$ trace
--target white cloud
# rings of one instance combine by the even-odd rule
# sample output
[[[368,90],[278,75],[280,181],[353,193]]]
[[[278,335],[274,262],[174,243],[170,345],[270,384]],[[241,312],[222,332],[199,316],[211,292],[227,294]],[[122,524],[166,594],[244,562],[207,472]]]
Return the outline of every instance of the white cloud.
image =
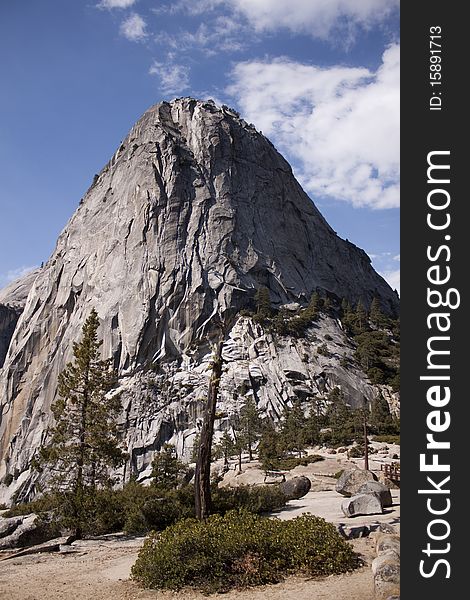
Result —
[[[97,6],[100,8],[112,9],[117,8],[124,9],[130,7],[135,4],[136,0],[102,0]]]
[[[181,30],[176,34],[171,34],[166,31],[160,31],[155,37],[155,41],[163,46],[181,54],[199,50],[206,56],[213,56],[220,52],[236,52],[244,49],[246,45],[242,38],[243,26],[237,21],[228,17],[220,16],[202,23],[201,23],[195,31]]]
[[[232,72],[233,83],[226,91],[235,98],[246,119],[253,122],[267,135],[292,159],[300,165],[299,176],[304,186],[313,194],[331,197],[349,202],[355,206],[365,206],[375,208],[390,208],[399,206],[399,45],[393,45],[384,52],[382,65],[373,73],[367,69],[338,66],[325,68],[298,63],[285,58],[268,61],[249,61],[236,64]]]
[[[22,266],[15,269],[9,270],[4,274],[0,274],[0,288],[2,288],[9,284],[9,283],[21,278],[38,268],[38,264],[33,266]]]
[[[287,2],[283,0],[178,0],[156,9],[160,12],[183,12],[194,15],[208,13],[220,7],[225,7],[233,13],[242,16],[254,30],[269,32],[284,28],[296,33],[304,33],[318,39],[327,40],[336,39],[347,45],[353,42],[360,28],[368,29],[385,21],[399,7],[399,0],[291,0]]]
[[[368,28],[375,24],[382,23],[399,4],[399,0],[291,0],[287,3],[283,0],[232,0],[235,7],[244,14],[254,28],[258,30],[273,30],[284,27],[296,33],[306,33],[314,37],[328,40],[335,29],[347,30],[350,38],[354,37],[354,30],[358,27]]]
[[[169,62],[165,63],[155,60],[149,70],[149,74],[158,76],[160,80],[160,87],[165,94],[181,93],[189,87],[189,77],[190,69],[186,66]]]
[[[129,17],[125,19],[121,25],[120,30],[121,34],[129,40],[132,41],[140,41],[147,36],[146,30],[146,23],[142,17],[136,13],[132,13]]]
[[[400,269],[394,269],[396,270],[391,270],[380,272],[380,275],[388,282],[392,289],[397,290],[398,293],[400,293]]]

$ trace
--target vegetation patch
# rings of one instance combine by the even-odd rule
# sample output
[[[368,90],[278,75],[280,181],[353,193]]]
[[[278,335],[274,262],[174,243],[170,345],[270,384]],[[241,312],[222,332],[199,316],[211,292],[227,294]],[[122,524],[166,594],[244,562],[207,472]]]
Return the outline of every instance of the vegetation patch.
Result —
[[[396,444],[400,445],[400,436],[398,435],[376,435],[373,437],[373,441],[381,443],[392,444]]]
[[[189,586],[209,593],[279,582],[289,574],[301,574],[307,576],[321,576],[343,573],[357,567],[359,562],[350,545],[341,538],[333,525],[318,517],[305,515],[292,520],[282,521],[264,518],[245,511],[230,511],[225,516],[213,515],[203,522],[191,519],[181,521],[160,534],[152,533],[146,541],[132,570],[132,577],[146,588],[176,590]]]

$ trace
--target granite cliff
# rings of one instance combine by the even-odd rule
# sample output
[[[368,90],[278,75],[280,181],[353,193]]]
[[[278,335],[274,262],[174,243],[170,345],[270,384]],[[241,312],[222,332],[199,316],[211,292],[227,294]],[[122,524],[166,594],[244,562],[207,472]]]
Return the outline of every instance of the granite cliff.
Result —
[[[216,425],[223,430],[231,411],[241,407],[247,395],[253,394],[262,410],[276,417],[293,398],[307,399],[339,384],[356,403],[379,393],[358,369],[341,367],[341,358],[352,354],[353,348],[345,339],[338,319],[322,316],[313,334],[302,339],[274,336],[239,311],[253,306],[256,289],[267,286],[274,306],[306,305],[313,291],[337,300],[344,297],[354,304],[360,299],[367,307],[376,296],[386,313],[397,313],[398,296],[374,270],[366,253],[336,235],[296,180],[289,165],[268,140],[227,107],[218,108],[214,103],[186,98],[156,105],[144,114],[94,181],[60,236],[52,256],[38,273],[17,318],[0,315],[5,362],[0,370],[0,476],[15,471],[17,479],[3,494],[7,499],[15,489],[21,499],[33,496],[35,475],[27,469],[31,457],[44,438],[56,389],[57,376],[71,357],[72,343],[80,337],[81,327],[93,306],[100,316],[103,356],[112,357],[119,374],[119,389],[123,403],[122,428],[130,459],[121,475],[145,474],[153,454],[166,440],[173,440],[182,456],[189,453],[205,393],[211,351],[210,340],[216,319],[230,323],[224,347],[225,369],[221,387],[221,417]],[[315,351],[326,336],[331,350],[326,358]],[[384,390],[392,403],[391,390]]]

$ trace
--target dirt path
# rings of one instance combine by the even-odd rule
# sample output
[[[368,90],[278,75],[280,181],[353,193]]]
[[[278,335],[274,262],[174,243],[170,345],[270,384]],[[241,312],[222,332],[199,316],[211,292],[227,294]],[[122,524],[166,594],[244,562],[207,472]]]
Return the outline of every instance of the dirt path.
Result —
[[[207,596],[190,591],[174,593],[143,590],[128,579],[131,565],[135,562],[142,539],[109,539],[82,542],[74,554],[56,554],[29,556],[0,562],[0,600],[194,600],[207,600]],[[373,541],[366,538],[354,541],[354,547],[364,558],[367,564],[353,573],[320,579],[308,580],[297,578],[290,578],[281,584],[241,591],[235,591],[216,597],[225,600],[373,600],[373,585],[370,563],[373,557]]]

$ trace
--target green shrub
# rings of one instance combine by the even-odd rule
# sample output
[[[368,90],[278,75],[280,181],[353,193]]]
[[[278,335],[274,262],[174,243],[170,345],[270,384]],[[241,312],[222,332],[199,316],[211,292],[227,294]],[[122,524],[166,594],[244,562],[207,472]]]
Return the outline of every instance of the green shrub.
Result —
[[[364,457],[364,451],[363,447],[357,446],[353,446],[348,452],[349,459],[350,458],[360,458]]]
[[[298,466],[307,466],[310,464],[324,460],[323,456],[315,455],[315,454],[300,458],[298,457],[288,457],[279,459],[277,463],[277,469],[285,471],[293,469]]]
[[[212,491],[213,512],[222,515],[233,509],[244,509],[256,514],[260,514],[274,511],[286,506],[286,498],[277,485],[263,485],[261,486],[241,486],[234,488],[217,488]]]
[[[313,576],[342,573],[358,566],[358,560],[351,547],[340,536],[333,525],[318,517],[307,515],[286,521],[263,518],[245,511],[231,511],[224,516],[213,515],[206,521],[184,520],[168,528],[161,534],[152,533],[146,541],[132,570],[132,577],[146,588],[177,590],[188,585],[206,592],[222,592],[232,589],[279,582],[287,575],[295,573]]]
[[[3,516],[7,518],[22,515],[34,513],[38,514],[56,509],[60,502],[59,498],[53,494],[46,494],[37,499],[27,503],[20,503],[11,507]]]
[[[382,443],[391,444],[400,444],[400,436],[398,435],[377,435],[373,436],[373,441]]]

